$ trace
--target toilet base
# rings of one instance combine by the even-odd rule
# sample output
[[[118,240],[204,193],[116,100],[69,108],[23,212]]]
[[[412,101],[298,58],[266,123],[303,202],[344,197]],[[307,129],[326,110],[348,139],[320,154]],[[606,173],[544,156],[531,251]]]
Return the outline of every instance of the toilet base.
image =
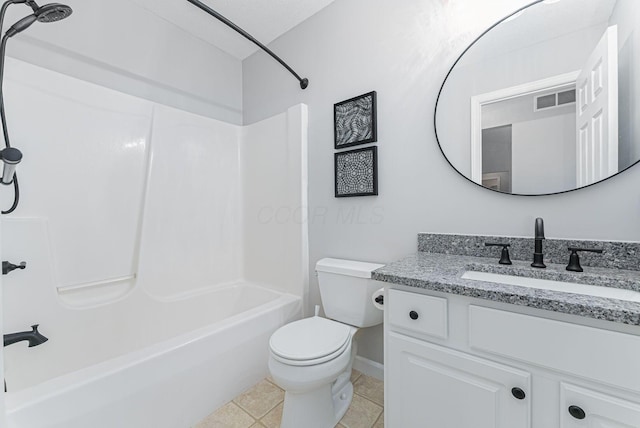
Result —
[[[333,395],[335,418],[334,426],[340,421],[348,409],[351,403],[353,396],[354,389],[353,385],[350,381],[342,387],[337,393]]]
[[[338,390],[332,393],[332,390],[335,384],[324,385],[316,389],[302,393],[298,393],[286,391],[285,395],[283,412],[281,424],[281,428],[334,428],[344,415],[349,407],[353,397],[353,384],[349,381],[342,385]]]

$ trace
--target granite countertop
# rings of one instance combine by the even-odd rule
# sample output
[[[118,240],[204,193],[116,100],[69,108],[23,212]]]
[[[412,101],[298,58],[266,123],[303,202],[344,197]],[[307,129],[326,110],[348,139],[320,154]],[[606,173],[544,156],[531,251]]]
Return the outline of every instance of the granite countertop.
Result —
[[[640,271],[591,267],[583,266],[585,272],[577,273],[566,271],[565,265],[547,263],[547,269],[538,269],[530,267],[530,262],[513,261],[513,265],[500,265],[497,258],[490,258],[419,252],[396,262],[387,265],[375,271],[372,276],[375,280],[440,292],[448,293],[569,314],[633,325],[640,325],[640,303],[592,296],[465,279],[460,278],[465,271],[478,271],[578,283],[627,289],[640,292]]]

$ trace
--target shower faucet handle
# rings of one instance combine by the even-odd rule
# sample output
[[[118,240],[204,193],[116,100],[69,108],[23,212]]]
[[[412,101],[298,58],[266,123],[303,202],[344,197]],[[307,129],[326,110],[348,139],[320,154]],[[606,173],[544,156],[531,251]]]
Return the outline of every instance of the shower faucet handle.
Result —
[[[13,264],[7,261],[3,261],[2,264],[2,275],[5,275],[12,271],[16,269],[25,269],[26,267],[26,262],[22,262],[18,265]]]

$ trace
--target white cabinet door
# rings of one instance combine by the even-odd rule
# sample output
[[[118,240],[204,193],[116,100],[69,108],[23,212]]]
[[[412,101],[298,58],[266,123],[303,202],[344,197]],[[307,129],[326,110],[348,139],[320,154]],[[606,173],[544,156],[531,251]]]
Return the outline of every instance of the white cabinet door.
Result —
[[[618,398],[565,383],[561,383],[561,428],[640,428],[640,405]]]
[[[388,332],[385,368],[387,425],[394,428],[530,428],[531,381],[529,373],[466,354],[390,332]],[[516,399],[511,391],[518,387],[526,396],[521,399]]]

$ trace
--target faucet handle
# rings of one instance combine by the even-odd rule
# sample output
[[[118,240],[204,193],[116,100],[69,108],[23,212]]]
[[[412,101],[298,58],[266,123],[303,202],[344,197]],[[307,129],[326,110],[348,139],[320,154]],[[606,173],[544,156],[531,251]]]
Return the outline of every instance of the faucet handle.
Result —
[[[11,263],[7,261],[2,261],[2,274],[5,275],[12,271],[16,269],[25,269],[26,267],[26,262],[24,262],[24,261],[17,265]]]
[[[499,263],[500,264],[507,265],[511,265],[512,263],[510,259],[509,250],[508,252],[508,247],[510,247],[510,244],[506,243],[485,243],[486,248],[487,247],[495,247],[493,246],[504,247],[502,248],[501,257]]]
[[[569,263],[565,269],[569,271],[579,272],[583,272],[580,262],[578,252],[584,252],[603,253],[603,249],[584,248],[572,247],[568,247],[568,249],[571,253],[570,256]]]

